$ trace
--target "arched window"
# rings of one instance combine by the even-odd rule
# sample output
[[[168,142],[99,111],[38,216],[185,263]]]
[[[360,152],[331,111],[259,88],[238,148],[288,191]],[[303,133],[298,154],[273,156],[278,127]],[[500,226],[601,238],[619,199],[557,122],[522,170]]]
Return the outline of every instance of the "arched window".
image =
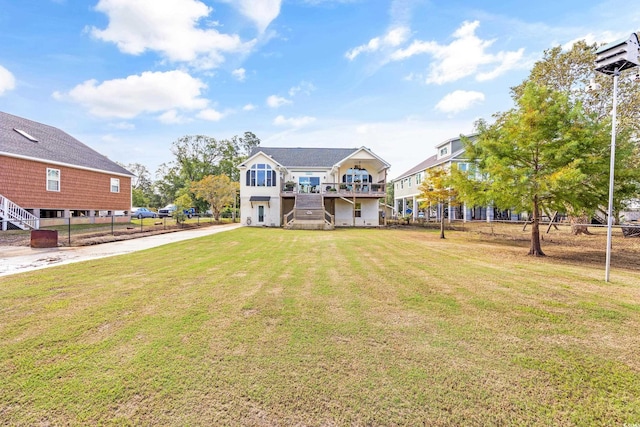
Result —
[[[372,183],[372,176],[368,173],[366,169],[356,168],[350,168],[342,177],[342,183],[352,183],[358,181],[364,183]]]
[[[276,186],[276,173],[269,164],[254,164],[246,173],[246,185],[254,187],[257,186],[268,186],[266,187]]]

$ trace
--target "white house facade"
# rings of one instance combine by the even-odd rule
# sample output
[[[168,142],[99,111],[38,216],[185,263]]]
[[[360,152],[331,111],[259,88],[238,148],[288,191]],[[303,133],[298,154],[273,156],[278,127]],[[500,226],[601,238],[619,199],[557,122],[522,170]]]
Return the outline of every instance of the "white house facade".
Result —
[[[331,148],[290,148],[256,147],[245,162],[239,166],[240,174],[241,221],[243,225],[315,229],[319,228],[328,229],[335,227],[372,227],[380,225],[383,220],[380,208],[380,199],[385,199],[387,174],[390,165],[365,147],[351,149]]]

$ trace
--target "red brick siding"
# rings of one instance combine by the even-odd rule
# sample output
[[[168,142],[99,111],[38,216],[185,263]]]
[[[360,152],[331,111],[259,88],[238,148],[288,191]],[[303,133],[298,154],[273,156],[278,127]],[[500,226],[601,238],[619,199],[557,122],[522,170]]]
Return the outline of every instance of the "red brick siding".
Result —
[[[87,210],[131,210],[131,178],[112,174],[90,171],[26,160],[0,156],[0,193],[23,208]],[[47,168],[60,169],[60,192],[46,191],[47,174]],[[120,182],[120,193],[114,193],[110,192],[110,178],[118,178]]]

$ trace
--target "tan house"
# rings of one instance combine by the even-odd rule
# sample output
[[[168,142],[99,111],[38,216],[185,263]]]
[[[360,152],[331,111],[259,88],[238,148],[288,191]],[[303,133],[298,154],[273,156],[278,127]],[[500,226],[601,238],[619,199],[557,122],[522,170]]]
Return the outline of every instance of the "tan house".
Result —
[[[372,227],[380,225],[383,220],[380,207],[380,200],[385,198],[387,174],[390,165],[366,147],[349,149],[337,148],[284,148],[256,147],[248,159],[239,166],[240,172],[241,221],[243,225],[317,229],[330,229],[334,227]]]
[[[3,230],[10,228],[37,229],[41,226],[62,224],[70,217],[84,218],[85,222],[104,222],[112,220],[102,217],[119,211],[125,215],[131,210],[131,173],[114,162],[57,128],[5,113],[0,111],[0,218]],[[129,221],[128,216],[123,216],[119,221]]]

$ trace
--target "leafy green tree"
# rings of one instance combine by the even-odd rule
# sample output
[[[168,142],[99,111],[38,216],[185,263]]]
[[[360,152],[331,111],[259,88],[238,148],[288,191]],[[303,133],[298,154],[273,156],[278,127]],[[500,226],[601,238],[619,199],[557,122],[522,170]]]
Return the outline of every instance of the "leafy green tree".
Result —
[[[598,44],[588,44],[583,39],[573,44],[571,48],[566,50],[559,46],[554,47],[545,51],[542,59],[535,63],[528,78],[521,84],[511,89],[516,98],[522,95],[527,83],[532,82],[566,94],[573,103],[581,102],[586,113],[596,115],[599,120],[609,119],[612,108],[613,92],[613,82],[611,77],[595,71],[595,51],[599,48]],[[640,86],[634,79],[637,70],[631,69],[622,73],[619,80],[618,89],[617,119],[621,131],[626,128],[632,138],[637,140],[640,130]],[[594,91],[590,84],[592,80],[598,84],[599,89]]]
[[[156,173],[156,180],[154,184],[155,190],[159,197],[158,206],[161,207],[174,202],[177,197],[180,190],[185,187],[185,180],[182,176],[179,167],[171,163],[162,163],[159,167]]]
[[[184,211],[192,206],[193,202],[191,198],[188,194],[184,193],[178,197],[175,201],[176,209],[171,216],[175,219],[177,223],[183,223],[188,218]]]
[[[138,207],[142,206],[146,207],[150,205],[150,201],[149,200],[145,195],[143,191],[143,190],[136,188],[132,188],[132,205]]]
[[[209,204],[214,216],[216,220],[219,220],[220,214],[224,208],[233,204],[239,186],[239,182],[234,182],[226,175],[209,175],[200,180],[191,184],[191,191],[199,198],[205,201]]]
[[[612,78],[595,71],[595,63],[597,44],[588,44],[584,41],[577,41],[568,51],[559,46],[546,50],[542,59],[535,63],[527,80],[512,89],[515,98],[522,95],[527,84],[531,82],[566,94],[573,104],[581,103],[586,114],[592,114],[610,128],[613,96],[613,83]],[[640,178],[640,158],[639,145],[632,143],[640,138],[640,86],[635,80],[636,69],[622,72],[618,86],[618,99],[616,119],[618,124],[615,177],[614,222],[618,222],[619,212],[625,208],[629,201],[637,197]],[[574,206],[566,206],[563,210],[568,213],[573,222],[585,224],[597,210],[604,219],[608,202],[605,196],[597,206],[585,209]],[[590,185],[598,192],[593,196],[602,196],[602,190],[608,190],[608,181],[604,184],[601,179],[604,175],[608,180],[608,165],[603,169],[594,172],[592,176],[594,182]],[[586,226],[573,227],[575,233],[588,232]],[[592,90],[591,81],[598,83],[599,90]],[[608,158],[610,153],[602,153]]]
[[[509,111],[495,115],[495,124],[489,125],[483,121],[477,122],[478,139],[474,142],[463,139],[470,160],[477,162],[478,171],[488,179],[456,185],[462,200],[473,203],[491,204],[504,209],[513,208],[530,213],[531,226],[531,240],[529,254],[535,256],[545,256],[540,244],[539,225],[542,209],[561,210],[567,206],[591,209],[601,201],[602,195],[601,180],[593,179],[594,174],[601,174],[607,167],[608,134],[604,123],[585,113],[580,104],[573,104],[567,95],[529,82],[516,100],[516,107]],[[463,180],[472,181],[471,177],[457,174],[455,181]]]
[[[422,199],[421,208],[423,209],[427,208],[431,205],[438,205],[440,209],[440,238],[445,240],[444,211],[446,205],[454,204],[457,196],[457,190],[451,186],[451,176],[450,171],[440,167],[428,170],[419,188],[420,192],[419,198]]]
[[[204,135],[192,135],[184,136],[173,142],[171,150],[175,160],[167,164],[163,164],[158,170],[157,177],[156,190],[162,197],[164,201],[170,202],[177,196],[183,188],[190,192],[191,183],[196,182],[209,175],[227,175],[233,181],[239,181],[239,171],[237,167],[247,156],[252,148],[259,145],[260,141],[252,132],[245,132],[243,137],[234,136],[230,139],[220,140]],[[205,207],[197,203],[200,210]]]
[[[144,165],[137,163],[124,164],[117,162],[117,163],[135,175],[131,178],[132,196],[132,206],[143,206],[148,207],[154,195],[153,183],[148,170]]]

